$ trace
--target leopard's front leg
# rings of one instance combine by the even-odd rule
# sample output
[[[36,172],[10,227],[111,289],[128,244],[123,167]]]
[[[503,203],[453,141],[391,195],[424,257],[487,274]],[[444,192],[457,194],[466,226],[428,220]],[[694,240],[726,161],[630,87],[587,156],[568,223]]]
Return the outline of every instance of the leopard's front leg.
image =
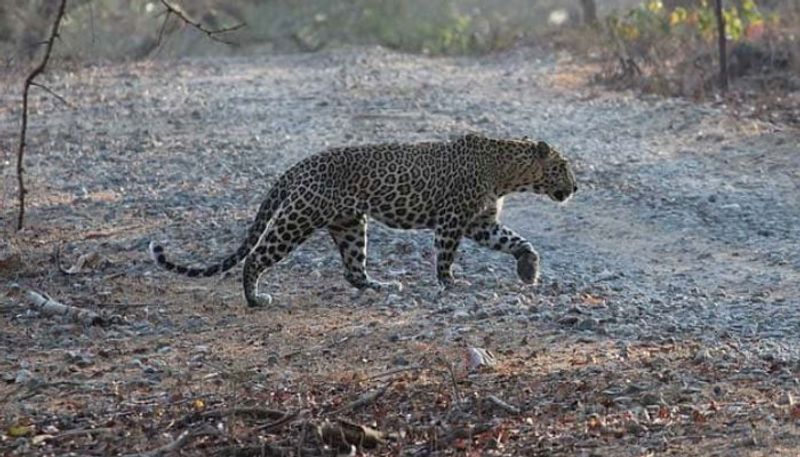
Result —
[[[517,261],[517,274],[522,281],[528,284],[536,284],[539,274],[539,257],[533,246],[529,242],[509,228],[499,223],[494,214],[488,214],[475,220],[471,225],[467,235],[484,247],[514,255]]]
[[[465,281],[455,279],[452,272],[452,268],[456,253],[461,239],[463,235],[463,227],[456,218],[453,217],[440,220],[435,229],[434,243],[436,252],[436,270],[438,283],[447,288],[453,287],[459,283],[469,284]]]

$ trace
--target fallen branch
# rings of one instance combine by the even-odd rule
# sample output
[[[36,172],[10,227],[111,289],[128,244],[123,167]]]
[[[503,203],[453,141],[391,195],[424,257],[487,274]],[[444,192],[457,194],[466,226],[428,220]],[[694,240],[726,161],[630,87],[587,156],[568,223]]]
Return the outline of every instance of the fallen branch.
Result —
[[[68,268],[64,268],[61,262],[61,246],[59,245],[55,253],[55,260],[59,271],[65,275],[75,275],[84,271],[84,267],[90,267],[99,262],[100,256],[94,250],[80,256],[75,263],[75,264]]]
[[[227,408],[215,410],[199,412],[194,412],[186,415],[179,423],[186,424],[202,419],[216,419],[229,416],[250,416],[259,419],[281,420],[292,414],[284,411],[266,408],[254,407],[237,407],[235,408]]]
[[[325,443],[337,447],[353,445],[362,448],[370,449],[384,443],[385,439],[383,433],[371,428],[340,419],[335,423],[326,421],[319,425],[317,429],[318,437]]]
[[[283,417],[271,422],[261,426],[257,427],[256,426],[256,430],[263,432],[267,432],[279,428],[297,418],[301,413],[300,411],[292,413],[287,412]]]
[[[158,43],[160,43],[163,35],[167,20],[170,14],[173,14],[185,23],[206,34],[211,39],[218,42],[230,45],[236,45],[236,43],[229,42],[218,37],[217,35],[237,30],[245,26],[245,23],[240,23],[233,26],[214,30],[206,28],[201,22],[190,19],[181,7],[173,5],[166,0],[161,0],[162,5],[166,8],[166,16],[158,37]]]
[[[478,424],[473,427],[462,427],[451,430],[434,442],[434,448],[440,448],[450,446],[455,441],[459,439],[471,439],[477,435],[479,435],[493,429],[496,425],[489,423],[481,423],[483,424]]]
[[[393,383],[395,381],[391,381],[380,388],[368,392],[357,399],[335,410],[330,414],[334,415],[346,412],[353,411],[373,403],[379,398],[385,394],[388,389]]]
[[[296,449],[296,453],[297,457],[302,457],[304,444],[309,426],[310,425],[308,421],[305,421],[302,423],[300,436],[297,443]]]
[[[517,407],[506,402],[498,397],[494,395],[490,395],[486,398],[500,408],[513,415],[519,415],[521,412],[520,408]]]
[[[215,455],[222,457],[287,457],[292,455],[292,451],[288,448],[278,446],[265,443],[261,445],[249,446],[229,446],[217,451]]]
[[[445,361],[450,376],[450,380],[452,383],[453,390],[455,401],[453,404],[460,404],[461,400],[460,390],[459,390],[454,368],[452,363]]]
[[[110,434],[116,430],[112,428],[92,428],[90,429],[78,429],[68,430],[53,436],[50,440],[58,440],[70,437],[85,435]]]
[[[96,312],[82,308],[63,304],[46,295],[33,291],[28,291],[27,295],[31,302],[34,309],[46,316],[65,316],[77,322],[87,325],[99,325],[104,323],[105,319]]]
[[[408,371],[418,371],[424,369],[419,365],[411,365],[409,366],[396,368],[374,375],[367,379],[369,381],[378,379],[384,377]]]
[[[177,451],[185,445],[191,437],[198,435],[198,433],[194,433],[187,430],[182,432],[174,441],[153,450],[140,453],[128,454],[123,455],[122,457],[159,457],[165,454]]]
[[[55,39],[57,38],[60,24],[65,12],[67,0],[61,0],[51,31],[50,35],[46,43],[46,50],[43,58],[27,77],[24,84],[23,93],[22,122],[21,121],[20,139],[17,156],[17,164],[16,169],[19,193],[19,210],[17,224],[17,230],[21,230],[24,224],[25,204],[25,198],[26,190],[24,184],[24,155],[26,143],[28,108],[28,96],[30,88],[34,83],[34,79],[43,72],[50,58]]]

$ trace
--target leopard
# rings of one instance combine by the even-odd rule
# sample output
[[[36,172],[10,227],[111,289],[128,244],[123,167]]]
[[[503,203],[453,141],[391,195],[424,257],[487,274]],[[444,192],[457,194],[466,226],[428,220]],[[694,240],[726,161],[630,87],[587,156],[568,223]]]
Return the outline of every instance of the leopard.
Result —
[[[559,203],[567,201],[579,189],[570,163],[557,149],[542,140],[492,138],[474,132],[447,140],[412,143],[388,143],[335,147],[313,154],[292,166],[278,178],[263,200],[238,249],[221,260],[204,267],[185,266],[167,259],[163,246],[153,241],[149,244],[149,255],[161,268],[190,277],[208,277],[223,273],[244,261],[242,282],[246,304],[252,308],[272,305],[272,295],[259,290],[258,282],[268,269],[284,259],[318,230],[327,230],[341,256],[346,281],[355,288],[379,290],[403,286],[398,282],[378,282],[367,273],[367,227],[370,219],[396,229],[433,229],[436,279],[440,288],[447,290],[463,281],[453,276],[454,259],[462,239],[469,239],[486,248],[512,255],[516,260],[517,277],[525,284],[537,284],[541,258],[530,242],[499,221],[505,195],[526,192],[546,196]]]

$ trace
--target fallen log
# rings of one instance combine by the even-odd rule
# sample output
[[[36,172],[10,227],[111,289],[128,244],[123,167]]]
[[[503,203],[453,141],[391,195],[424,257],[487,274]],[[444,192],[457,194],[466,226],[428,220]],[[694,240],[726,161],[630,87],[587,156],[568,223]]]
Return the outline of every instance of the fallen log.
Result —
[[[340,419],[335,423],[325,420],[317,429],[318,436],[323,442],[336,448],[342,447],[355,446],[366,449],[371,449],[377,447],[385,442],[384,434],[372,428],[353,423]]]
[[[31,307],[43,315],[48,316],[57,316],[66,317],[76,322],[88,325],[99,325],[104,323],[105,319],[99,314],[94,311],[61,303],[46,295],[33,291],[28,291],[27,295],[32,304]]]

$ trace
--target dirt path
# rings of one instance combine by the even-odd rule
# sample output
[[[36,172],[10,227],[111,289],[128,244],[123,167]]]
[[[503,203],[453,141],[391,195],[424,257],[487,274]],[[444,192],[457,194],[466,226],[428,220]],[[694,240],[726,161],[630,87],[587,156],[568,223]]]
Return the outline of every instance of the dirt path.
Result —
[[[190,426],[175,420],[192,413],[248,404],[305,412],[304,418],[318,420],[367,390],[396,379],[382,399],[345,417],[396,434],[376,455],[588,455],[797,455],[800,451],[800,387],[800,135],[778,126],[729,118],[721,108],[668,100],[644,100],[582,84],[586,69],[559,58],[525,50],[486,59],[429,59],[370,48],[327,53],[242,59],[193,60],[92,67],[54,76],[48,84],[77,105],[70,111],[48,99],[37,100],[31,126],[29,230],[13,235],[14,185],[9,152],[0,174],[3,235],[23,252],[22,267],[2,270],[1,394],[4,419],[0,453],[109,455],[158,447]],[[540,138],[560,147],[573,161],[581,191],[565,206],[528,195],[509,198],[503,219],[533,242],[543,258],[542,284],[533,290],[516,282],[512,260],[465,243],[458,270],[473,285],[445,295],[435,293],[430,234],[371,227],[370,265],[374,276],[401,280],[407,287],[400,295],[356,294],[342,280],[339,259],[326,236],[319,234],[269,275],[266,284],[282,307],[254,312],[244,308],[238,271],[219,280],[192,281],[157,270],[145,256],[149,239],[167,240],[173,252],[201,261],[234,248],[271,182],[294,161],[332,145],[440,139],[468,131]],[[256,433],[252,420],[232,416],[219,419],[221,433],[185,444],[186,456],[260,443],[297,446],[303,421]],[[62,301],[117,315],[112,324],[88,328],[25,311],[23,289],[39,288]],[[17,127],[17,94],[5,85],[0,91],[0,147],[12,151]],[[87,252],[97,252],[102,260],[78,275],[60,275],[51,254],[60,246],[66,266]],[[497,355],[498,366],[466,374],[463,359],[469,347],[485,347]],[[455,429],[472,424],[489,429],[471,438],[446,439]],[[520,409],[518,416],[486,399],[493,394]],[[64,431],[94,427],[111,431],[60,437]],[[32,426],[25,437],[11,438],[10,426]]]

